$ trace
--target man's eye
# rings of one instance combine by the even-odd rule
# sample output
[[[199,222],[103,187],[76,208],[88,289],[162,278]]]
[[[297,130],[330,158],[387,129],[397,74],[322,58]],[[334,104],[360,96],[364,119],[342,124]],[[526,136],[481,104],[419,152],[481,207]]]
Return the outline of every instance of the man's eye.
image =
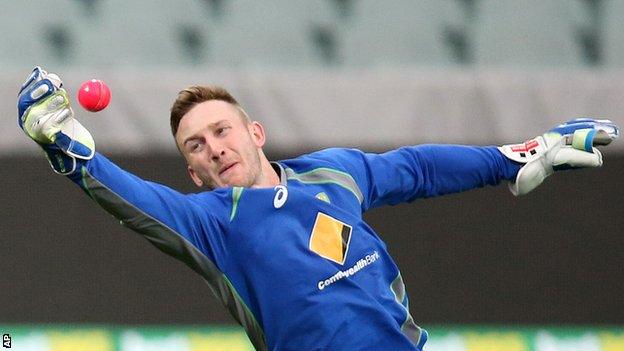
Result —
[[[189,144],[189,150],[192,152],[199,151],[201,148],[201,144],[198,142],[194,142]]]
[[[229,127],[221,127],[216,130],[216,134],[219,135],[223,135]]]

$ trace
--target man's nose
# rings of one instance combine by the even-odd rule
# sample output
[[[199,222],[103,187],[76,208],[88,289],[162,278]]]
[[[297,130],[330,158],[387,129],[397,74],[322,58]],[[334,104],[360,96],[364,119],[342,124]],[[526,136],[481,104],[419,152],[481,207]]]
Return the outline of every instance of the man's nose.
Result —
[[[220,158],[224,156],[225,152],[225,150],[221,150],[221,151],[217,153],[213,152],[212,158],[214,161],[218,161]]]
[[[208,142],[211,156],[212,160],[217,161],[222,157],[223,157],[225,153],[225,149],[222,143],[218,141],[213,140]]]

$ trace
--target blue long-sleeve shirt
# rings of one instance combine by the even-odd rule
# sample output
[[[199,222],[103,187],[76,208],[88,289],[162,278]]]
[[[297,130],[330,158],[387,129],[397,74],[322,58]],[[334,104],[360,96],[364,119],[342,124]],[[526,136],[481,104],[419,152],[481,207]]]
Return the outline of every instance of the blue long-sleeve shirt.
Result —
[[[253,345],[260,350],[421,350],[427,338],[426,332],[416,325],[408,309],[408,299],[400,273],[381,238],[362,220],[362,213],[370,208],[498,184],[501,180],[514,178],[520,166],[504,157],[496,148],[442,145],[422,145],[402,148],[382,154],[372,154],[353,149],[328,149],[272,164],[280,178],[281,185],[271,188],[224,188],[193,194],[182,194],[163,185],[143,180],[121,169],[100,154],[88,161],[81,161],[79,171],[70,176],[100,205],[127,226],[143,235],[161,250],[183,261],[207,281],[215,294],[245,329]]]

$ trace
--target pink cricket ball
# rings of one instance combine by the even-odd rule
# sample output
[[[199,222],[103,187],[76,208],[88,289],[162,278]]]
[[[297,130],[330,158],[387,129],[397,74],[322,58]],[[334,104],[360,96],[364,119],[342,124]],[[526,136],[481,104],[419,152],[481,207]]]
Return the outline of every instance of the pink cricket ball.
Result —
[[[82,107],[89,111],[94,112],[100,111],[107,107],[111,98],[111,93],[109,88],[102,80],[96,79],[92,79],[82,83],[78,92],[78,100]]]

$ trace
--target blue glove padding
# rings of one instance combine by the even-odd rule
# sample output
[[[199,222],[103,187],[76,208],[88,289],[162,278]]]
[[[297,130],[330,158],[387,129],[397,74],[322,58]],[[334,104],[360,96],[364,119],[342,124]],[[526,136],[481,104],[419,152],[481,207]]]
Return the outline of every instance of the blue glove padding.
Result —
[[[571,145],[577,149],[589,152],[593,152],[593,146],[607,145],[620,136],[619,127],[609,120],[605,119],[578,118],[563,123],[549,131],[563,135],[566,139],[566,144]]]

